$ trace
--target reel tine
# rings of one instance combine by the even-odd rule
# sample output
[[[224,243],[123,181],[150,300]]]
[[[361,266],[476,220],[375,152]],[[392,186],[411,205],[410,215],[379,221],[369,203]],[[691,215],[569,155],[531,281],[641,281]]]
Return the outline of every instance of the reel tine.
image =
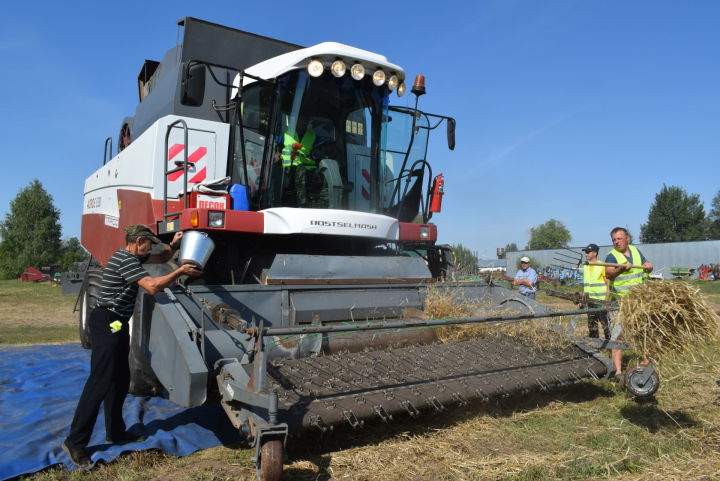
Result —
[[[582,260],[582,256],[577,256],[577,255],[573,257],[567,255],[560,252],[556,252],[555,254],[571,260],[576,263]]]
[[[555,258],[552,259],[564,265],[559,266],[555,266],[560,267],[564,269],[569,268],[573,268],[578,265],[577,264],[576,262],[572,263],[566,260]],[[567,266],[572,266],[570,267]]]

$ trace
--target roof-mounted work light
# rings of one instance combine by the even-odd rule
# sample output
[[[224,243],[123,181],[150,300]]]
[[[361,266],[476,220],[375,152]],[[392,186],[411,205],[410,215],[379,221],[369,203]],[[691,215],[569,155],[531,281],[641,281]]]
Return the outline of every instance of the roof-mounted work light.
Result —
[[[345,63],[341,60],[335,60],[332,64],[330,69],[334,77],[342,77],[345,73],[347,69]]]
[[[321,76],[324,70],[324,66],[320,60],[315,59],[310,62],[307,67],[308,74],[312,77],[317,77]]]
[[[362,64],[356,63],[351,68],[351,75],[354,80],[360,80],[364,77],[365,73],[365,69]]]
[[[385,73],[381,70],[376,70],[378,71],[375,71],[372,77],[373,84],[379,87],[383,85],[385,83],[386,77]]]
[[[397,93],[398,97],[402,97],[405,94],[406,90],[406,86],[404,82],[400,84],[397,89]]]
[[[399,81],[397,76],[392,74],[388,80],[388,87],[389,91],[393,91],[397,88]]]

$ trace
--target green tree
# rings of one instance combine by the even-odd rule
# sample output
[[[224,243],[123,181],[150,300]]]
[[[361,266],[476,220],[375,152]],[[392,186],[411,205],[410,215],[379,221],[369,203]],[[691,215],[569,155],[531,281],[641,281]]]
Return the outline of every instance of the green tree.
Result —
[[[712,200],[711,209],[708,216],[709,222],[709,239],[720,239],[720,191],[719,191]]]
[[[61,244],[61,228],[59,222],[59,212],[53,205],[52,198],[44,189],[41,183],[36,178],[27,187],[23,188],[11,202],[9,210],[6,214],[4,221],[0,223],[0,278],[11,278],[18,277],[27,266],[37,267],[56,263],[59,259]]]
[[[72,237],[62,242],[60,260],[58,263],[62,269],[69,269],[75,262],[79,262],[85,260],[89,257],[89,253],[84,249],[76,237]]]
[[[527,250],[554,249],[564,247],[571,241],[572,237],[569,231],[561,221],[555,219],[551,219],[546,222],[530,229],[530,239],[526,247]]]
[[[647,223],[641,226],[640,239],[642,243],[653,243],[699,240],[708,239],[709,223],[702,202],[697,194],[689,194],[682,188],[675,186],[664,186],[656,195],[655,200],[649,212]]]
[[[456,273],[463,274],[475,274],[478,269],[478,260],[477,255],[460,243],[452,246],[453,262]]]
[[[505,249],[506,252],[517,252],[518,250],[517,244],[513,242],[511,243],[506,244]]]

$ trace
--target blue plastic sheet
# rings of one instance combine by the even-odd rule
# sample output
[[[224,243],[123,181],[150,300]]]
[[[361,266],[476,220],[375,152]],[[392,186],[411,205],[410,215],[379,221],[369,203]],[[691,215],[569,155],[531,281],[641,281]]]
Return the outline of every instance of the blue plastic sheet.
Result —
[[[77,402],[89,372],[89,351],[85,351],[77,344],[15,347],[0,346],[0,479],[4,480],[24,474],[35,472],[52,465],[63,464],[70,469],[77,469],[61,448],[61,444],[67,435]],[[147,441],[120,446],[110,445],[105,442],[104,418],[101,409],[88,450],[92,461],[111,461],[123,451],[157,449],[179,456],[184,456],[201,449],[241,442],[240,437],[218,404],[186,409],[159,398],[145,398],[129,396],[124,404],[124,418],[130,431],[147,435]]]

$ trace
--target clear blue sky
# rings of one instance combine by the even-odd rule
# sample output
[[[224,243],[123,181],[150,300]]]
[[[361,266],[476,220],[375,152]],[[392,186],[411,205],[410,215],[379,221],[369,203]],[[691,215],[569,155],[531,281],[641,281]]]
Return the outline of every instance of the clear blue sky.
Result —
[[[423,110],[454,116],[458,122],[456,151],[447,151],[442,131],[433,137],[428,160],[447,177],[443,212],[435,217],[442,243],[462,243],[486,258],[510,241],[524,248],[531,228],[553,217],[565,223],[573,237],[572,245],[607,244],[611,227],[627,226],[636,236],[661,185],[677,185],[699,195],[707,207],[720,188],[720,1],[483,0],[459,2],[364,2],[132,1],[118,2],[5,2],[0,33],[0,140],[2,147],[4,188],[0,190],[0,218],[4,218],[12,198],[35,177],[41,181],[60,210],[64,238],[80,235],[83,181],[102,163],[103,139],[117,136],[122,117],[133,114],[137,100],[136,77],[145,58],[157,60],[175,44],[178,18],[192,16],[307,46],[324,41],[338,41],[386,55],[390,61],[403,66],[410,80],[417,74],[426,74],[428,94],[420,99]]]

